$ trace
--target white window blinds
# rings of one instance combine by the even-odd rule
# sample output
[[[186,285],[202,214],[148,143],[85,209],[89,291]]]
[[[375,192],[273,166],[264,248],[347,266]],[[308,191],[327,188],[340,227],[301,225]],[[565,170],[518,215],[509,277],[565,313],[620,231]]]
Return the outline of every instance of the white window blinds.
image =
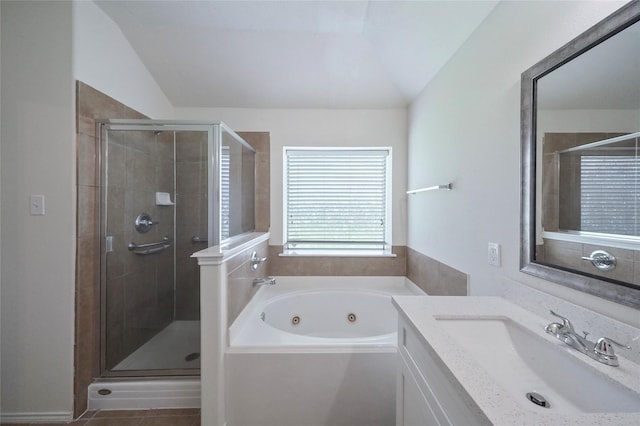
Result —
[[[285,152],[285,227],[286,249],[321,249],[326,248],[353,249],[383,249],[388,242],[388,213],[387,208],[389,193],[389,150],[359,149],[342,150],[338,149],[325,150],[295,149],[287,148]]]
[[[638,216],[639,201],[637,198],[638,188],[640,181],[638,174],[640,170],[640,162],[637,156],[619,155],[586,155],[581,157],[580,175],[581,195],[581,230],[586,231],[623,235],[640,235]]]
[[[220,160],[221,186],[220,184],[221,192],[221,204],[220,208],[221,222],[221,232],[220,239],[223,240],[229,238],[230,234],[230,165],[231,159],[230,148],[227,146],[223,146]]]

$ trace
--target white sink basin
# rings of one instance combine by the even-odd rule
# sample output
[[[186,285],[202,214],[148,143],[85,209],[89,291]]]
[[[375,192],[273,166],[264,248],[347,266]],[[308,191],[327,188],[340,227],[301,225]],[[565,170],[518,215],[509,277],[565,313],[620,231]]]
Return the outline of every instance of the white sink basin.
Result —
[[[436,324],[449,334],[496,382],[504,387],[511,396],[523,406],[544,410],[572,413],[587,413],[640,412],[640,395],[632,390],[616,382],[588,364],[594,361],[586,357],[583,361],[567,353],[572,348],[555,345],[509,318],[498,316],[459,317],[439,315],[435,316]],[[549,404],[549,408],[537,407],[525,397],[528,392],[534,392],[544,397]],[[545,332],[541,328],[540,335]]]

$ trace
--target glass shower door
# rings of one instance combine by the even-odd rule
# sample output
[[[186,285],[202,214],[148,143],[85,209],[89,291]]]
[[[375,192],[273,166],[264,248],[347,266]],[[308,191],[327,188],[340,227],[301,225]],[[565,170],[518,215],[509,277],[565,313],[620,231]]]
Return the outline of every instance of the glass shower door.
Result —
[[[101,308],[102,374],[106,376],[141,375],[198,374],[200,345],[199,300],[199,272],[195,260],[189,257],[192,253],[205,247],[208,237],[207,204],[208,141],[211,137],[211,130],[196,131],[169,129],[165,126],[117,125],[103,124],[101,133],[102,177],[101,222],[103,231]]]

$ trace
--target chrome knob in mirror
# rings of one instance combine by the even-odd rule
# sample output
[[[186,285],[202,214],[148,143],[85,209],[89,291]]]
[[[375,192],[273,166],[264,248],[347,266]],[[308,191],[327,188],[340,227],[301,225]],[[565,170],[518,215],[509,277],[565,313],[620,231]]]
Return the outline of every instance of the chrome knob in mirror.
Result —
[[[615,269],[617,262],[616,258],[611,254],[603,250],[597,250],[592,252],[590,256],[586,257],[586,256],[580,259],[589,261],[598,269],[602,271],[607,271]]]

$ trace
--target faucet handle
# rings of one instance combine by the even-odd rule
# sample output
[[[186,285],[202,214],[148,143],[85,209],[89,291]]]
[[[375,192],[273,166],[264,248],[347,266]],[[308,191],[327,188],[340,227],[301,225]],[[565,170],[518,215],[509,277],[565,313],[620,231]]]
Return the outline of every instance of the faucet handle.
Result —
[[[598,353],[602,355],[614,356],[615,352],[612,344],[624,349],[630,350],[631,348],[630,346],[622,344],[612,339],[606,337],[602,337],[597,340],[594,350]]]
[[[552,310],[548,311],[553,315],[561,319],[563,328],[564,328],[569,331],[574,331],[574,328],[572,324],[569,319],[560,315],[556,313]]]
[[[267,257],[259,258],[257,252],[253,250],[250,261],[250,266],[253,271],[257,270],[259,265],[266,262],[267,261]]]

